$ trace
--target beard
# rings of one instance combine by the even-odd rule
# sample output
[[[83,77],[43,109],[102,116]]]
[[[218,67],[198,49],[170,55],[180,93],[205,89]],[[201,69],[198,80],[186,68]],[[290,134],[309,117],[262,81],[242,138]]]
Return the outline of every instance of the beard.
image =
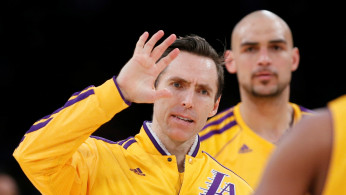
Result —
[[[272,98],[281,96],[281,95],[285,89],[289,86],[289,83],[284,83],[273,85],[269,85],[269,83],[264,82],[260,84],[262,85],[255,85],[245,86],[245,85],[242,87],[246,92],[247,93],[254,97],[259,98]]]
[[[289,85],[290,81],[290,78],[286,78],[283,80],[279,81],[279,77],[278,72],[270,67],[261,67],[259,68],[253,72],[251,78],[253,80],[249,83],[243,83],[243,84],[242,88],[249,94],[254,97],[261,98],[272,98],[280,96],[283,92]],[[257,77],[262,75],[263,74],[271,75],[272,79],[264,79],[258,80],[258,78]]]
[[[272,87],[271,89],[264,92],[262,91],[264,90],[257,90],[256,87],[251,87],[250,92],[252,96],[257,97],[267,98],[271,98],[275,97],[280,96],[281,92],[282,93],[284,89],[284,87],[275,86],[277,87]]]

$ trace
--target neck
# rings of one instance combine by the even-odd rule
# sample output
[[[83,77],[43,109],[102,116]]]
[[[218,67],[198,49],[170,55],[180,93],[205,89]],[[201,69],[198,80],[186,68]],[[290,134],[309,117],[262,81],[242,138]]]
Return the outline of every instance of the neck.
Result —
[[[244,121],[249,127],[253,131],[268,141],[274,143],[276,143],[291,125],[293,122],[293,117],[294,115],[292,106],[288,102],[288,98],[277,98],[264,98],[246,99],[245,97],[240,105],[240,112],[242,117]]]
[[[165,134],[164,131],[160,130],[159,126],[155,125],[154,121],[152,125],[150,128],[155,134],[159,140],[156,141],[160,142],[165,149],[170,155],[174,155],[175,156],[177,161],[177,165],[179,172],[184,172],[184,170],[185,156],[189,153],[191,149],[193,150],[196,149],[191,147],[193,146],[195,147],[194,143],[195,143],[197,136],[196,138],[197,135],[190,139],[185,141],[177,141],[173,139],[168,135]]]

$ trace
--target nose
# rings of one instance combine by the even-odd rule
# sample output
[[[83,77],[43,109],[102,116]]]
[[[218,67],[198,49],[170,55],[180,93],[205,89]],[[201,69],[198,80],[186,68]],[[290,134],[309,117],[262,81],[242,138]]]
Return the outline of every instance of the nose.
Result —
[[[262,66],[267,66],[271,64],[271,59],[269,55],[268,50],[267,48],[261,48],[260,53],[260,55],[258,60],[258,64]]]
[[[182,97],[182,103],[181,101],[182,106],[189,109],[190,107],[191,109],[193,105],[193,101],[194,91],[193,89],[190,89],[185,92],[187,93],[184,93],[184,97]]]

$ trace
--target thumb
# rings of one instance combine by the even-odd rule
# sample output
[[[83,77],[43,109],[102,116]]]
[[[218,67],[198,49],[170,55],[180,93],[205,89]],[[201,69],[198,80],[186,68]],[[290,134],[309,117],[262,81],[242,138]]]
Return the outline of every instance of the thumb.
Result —
[[[168,89],[164,88],[164,89],[157,90],[155,96],[155,100],[157,100],[163,98],[168,98],[172,96],[173,94]]]

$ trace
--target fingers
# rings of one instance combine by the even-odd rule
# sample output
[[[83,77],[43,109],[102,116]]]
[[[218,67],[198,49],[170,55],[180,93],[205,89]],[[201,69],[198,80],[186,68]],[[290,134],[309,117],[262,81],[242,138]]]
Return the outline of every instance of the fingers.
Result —
[[[144,32],[140,37],[136,44],[135,51],[135,53],[139,53],[143,48],[145,43],[149,36],[149,33],[148,32]]]
[[[176,36],[175,34],[171,34],[169,37],[164,40],[161,44],[154,48],[154,49],[151,54],[151,58],[152,57],[157,61],[168,47],[176,40]]]
[[[168,55],[160,60],[156,65],[160,72],[168,66],[168,64],[169,64],[177,57],[180,52],[181,51],[177,48],[175,48],[175,49],[171,51]]]
[[[157,62],[157,61],[162,55],[165,51],[176,39],[176,35],[172,34],[163,41],[162,43],[155,47],[155,44],[162,38],[164,34],[163,30],[160,30],[157,32],[147,41],[149,34],[147,31],[142,34],[137,42],[135,50],[135,54],[139,54],[143,55],[143,54],[148,57],[151,58],[150,62]],[[179,53],[179,49],[175,48],[177,49],[172,50],[168,55],[160,60],[156,65],[158,72],[161,72],[171,61],[177,57]]]
[[[160,30],[154,34],[144,46],[143,50],[144,52],[145,53],[150,54],[152,51],[154,47],[158,40],[159,40],[163,37],[164,33],[162,30]]]
[[[149,34],[148,32],[144,32],[140,37],[136,45],[135,52],[136,53],[145,53],[151,57],[156,61],[160,58],[163,53],[176,39],[176,35],[172,34],[167,38],[159,45],[155,48],[155,44],[162,38],[164,34],[164,30],[160,30],[157,32],[147,41]]]

